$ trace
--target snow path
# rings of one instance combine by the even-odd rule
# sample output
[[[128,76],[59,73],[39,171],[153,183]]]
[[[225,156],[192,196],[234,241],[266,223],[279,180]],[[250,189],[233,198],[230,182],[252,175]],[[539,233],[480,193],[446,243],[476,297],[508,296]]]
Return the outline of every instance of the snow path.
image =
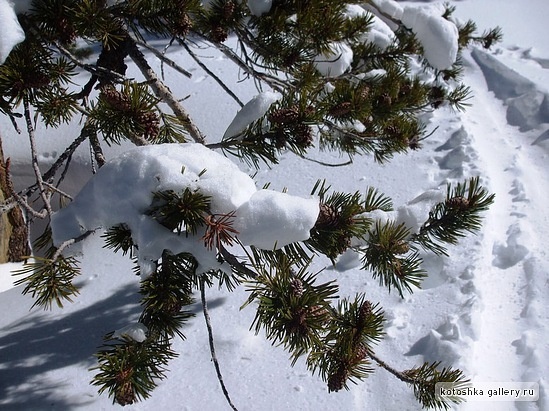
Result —
[[[547,362],[547,343],[543,340],[542,329],[543,319],[547,319],[547,297],[540,292],[548,286],[542,275],[546,275],[545,251],[541,241],[547,222],[546,200],[549,189],[546,166],[547,154],[538,146],[532,146],[528,137],[507,123],[504,106],[486,90],[486,78],[475,63],[468,71],[468,83],[474,91],[473,107],[460,117],[464,130],[471,138],[471,143],[478,155],[471,165],[481,170],[490,191],[496,193],[495,203],[486,217],[481,248],[474,264],[473,277],[474,288],[480,302],[479,332],[473,345],[468,370],[474,381],[484,382],[527,381],[538,381],[543,374],[542,369]],[[540,380],[541,392],[539,403],[494,403],[494,410],[546,410],[547,381]],[[470,403],[459,409],[476,410],[480,403]],[[530,216],[545,216],[541,221],[527,218]]]

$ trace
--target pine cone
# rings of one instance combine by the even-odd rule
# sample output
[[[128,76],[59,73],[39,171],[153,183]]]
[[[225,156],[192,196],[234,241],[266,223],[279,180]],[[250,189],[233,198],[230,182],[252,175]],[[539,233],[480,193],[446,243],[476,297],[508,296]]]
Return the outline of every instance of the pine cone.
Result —
[[[339,224],[340,216],[338,210],[331,206],[324,203],[320,204],[320,209],[318,217],[315,226],[324,229],[336,228]]]
[[[306,148],[311,146],[313,141],[313,133],[311,127],[307,125],[303,124],[298,124],[293,128],[294,134],[294,141],[296,145],[302,148]]]
[[[327,383],[329,392],[336,392],[344,388],[349,375],[347,368],[343,363],[336,368],[335,372],[329,375]]]
[[[184,37],[188,35],[192,27],[193,26],[192,21],[186,13],[184,13],[178,20],[174,26],[173,30],[175,35],[181,36]]]
[[[288,108],[282,108],[274,111],[268,115],[268,119],[271,123],[278,124],[282,124],[295,123],[299,118],[299,111],[297,106],[293,106]]]
[[[156,113],[152,112],[142,112],[137,115],[136,120],[140,126],[144,128],[144,136],[147,138],[153,138],[157,136],[159,132],[159,119]]]
[[[345,101],[347,102],[343,102],[339,103],[333,107],[329,110],[329,114],[334,117],[338,118],[343,117],[349,114],[352,110],[352,106],[351,102]]]
[[[131,105],[129,100],[127,96],[122,93],[112,86],[106,86],[101,89],[101,98],[108,104],[114,108],[123,112],[131,111]]]
[[[219,26],[213,28],[211,33],[212,37],[212,40],[215,42],[221,43],[225,41],[228,37],[228,32],[226,28]]]
[[[304,292],[302,281],[298,278],[293,278],[290,282],[290,291],[293,296],[300,297],[303,295],[303,290]]]
[[[358,92],[358,98],[362,101],[367,100],[369,96],[370,92],[370,88],[368,86],[364,86],[360,88]]]
[[[465,210],[469,207],[470,203],[468,199],[462,196],[458,196],[451,198],[446,201],[446,204],[449,208],[454,209],[461,211]]]
[[[409,243],[403,240],[400,240],[395,242],[392,246],[392,251],[396,254],[405,254],[410,250],[410,246]]]
[[[353,354],[353,364],[357,364],[364,360],[368,355],[368,349],[363,343],[359,343],[355,348]]]
[[[367,300],[362,303],[362,304],[359,311],[359,321],[364,322],[373,312],[373,307],[371,302]]]
[[[124,369],[120,371],[116,378],[116,383],[117,383],[115,395],[115,401],[119,404],[123,406],[134,403],[136,399],[134,388],[131,383],[131,378],[133,371],[130,367],[130,369]]]
[[[223,16],[224,20],[229,21],[230,21],[234,14],[236,7],[235,3],[232,1],[227,1],[223,6]]]

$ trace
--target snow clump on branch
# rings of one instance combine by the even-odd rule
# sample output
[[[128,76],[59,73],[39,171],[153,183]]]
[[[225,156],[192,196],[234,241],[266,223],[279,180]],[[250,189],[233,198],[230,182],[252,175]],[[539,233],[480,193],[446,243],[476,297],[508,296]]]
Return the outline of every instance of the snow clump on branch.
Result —
[[[25,34],[17,18],[16,12],[23,12],[27,11],[29,6],[27,1],[20,1],[17,7],[9,0],[0,0],[0,27],[2,27],[0,34],[0,65],[4,63],[13,48],[25,39]]]
[[[205,229],[200,230],[194,235],[187,233],[180,235],[163,226],[147,213],[154,198],[154,193],[169,190],[180,193],[188,188],[210,198],[210,213],[227,215],[236,210],[234,227],[247,245],[255,245],[261,248],[279,248],[294,242],[307,240],[318,216],[319,210],[318,199],[307,199],[268,190],[257,190],[253,179],[241,170],[230,160],[200,144],[161,144],[138,147],[115,158],[101,168],[69,205],[54,214],[52,220],[53,243],[57,246],[88,231],[124,224],[131,230],[143,276],[150,274],[154,268],[152,262],[160,259],[164,250],[168,250],[175,254],[186,252],[192,254],[199,263],[199,272],[205,272],[211,269],[226,269],[216,260],[216,250],[208,249],[201,240]]]
[[[452,22],[446,19],[439,14],[436,9],[426,9],[407,6],[404,10],[402,17],[402,21],[405,26],[413,31],[424,49],[424,56],[430,65],[436,69],[441,70],[449,69],[455,62],[457,57],[459,34],[457,26]]]

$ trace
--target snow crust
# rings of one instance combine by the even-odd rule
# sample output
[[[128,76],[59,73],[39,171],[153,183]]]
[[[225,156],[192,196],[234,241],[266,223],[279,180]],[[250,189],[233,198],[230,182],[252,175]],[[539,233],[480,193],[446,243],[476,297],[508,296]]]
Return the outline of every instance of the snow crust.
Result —
[[[25,39],[25,34],[17,18],[13,3],[8,0],[0,0],[0,25],[1,29],[0,34],[0,64],[3,64],[13,48]],[[24,1],[18,6],[18,10],[25,11],[28,3]]]
[[[452,22],[444,18],[438,13],[436,8],[432,9],[420,8],[412,6],[406,6],[402,15],[402,21],[405,26],[413,31],[420,42],[424,50],[424,55],[431,66],[437,69],[442,70],[450,68],[456,61],[458,50],[458,40],[459,34],[456,25]]]
[[[277,92],[266,91],[258,94],[245,104],[238,112],[224,133],[224,138],[228,138],[236,136],[245,131],[250,124],[264,116],[272,104],[282,98],[281,94]]]

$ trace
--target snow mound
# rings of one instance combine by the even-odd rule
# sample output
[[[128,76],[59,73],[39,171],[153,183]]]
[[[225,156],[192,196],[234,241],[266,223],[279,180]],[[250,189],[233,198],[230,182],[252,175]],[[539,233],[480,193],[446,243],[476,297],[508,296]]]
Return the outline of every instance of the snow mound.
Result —
[[[146,275],[154,270],[154,261],[160,259],[164,249],[176,254],[186,252],[193,254],[204,271],[223,268],[216,259],[216,251],[207,249],[201,240],[204,233],[200,232],[195,235],[178,235],[160,224],[152,217],[146,214],[153,201],[155,192],[172,190],[178,193],[188,189],[210,197],[210,209],[212,214],[230,214],[236,210],[234,225],[240,239],[244,244],[266,249],[280,248],[293,242],[306,240],[317,219],[319,211],[318,200],[302,198],[268,190],[257,191],[254,181],[227,158],[199,144],[162,144],[135,148],[114,159],[102,168],[86,185],[70,205],[54,214],[52,220],[53,239],[56,246],[79,236],[86,231],[126,224],[132,232],[132,238],[138,247],[138,255],[142,274]]]
[[[314,62],[316,69],[323,75],[327,77],[338,77],[348,70],[353,60],[353,51],[347,44],[340,42],[332,42],[330,46],[330,51],[321,54],[315,57]]]

